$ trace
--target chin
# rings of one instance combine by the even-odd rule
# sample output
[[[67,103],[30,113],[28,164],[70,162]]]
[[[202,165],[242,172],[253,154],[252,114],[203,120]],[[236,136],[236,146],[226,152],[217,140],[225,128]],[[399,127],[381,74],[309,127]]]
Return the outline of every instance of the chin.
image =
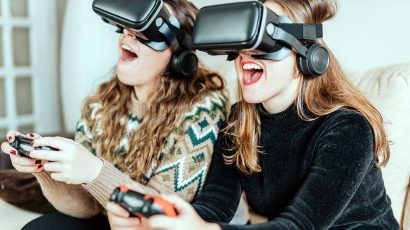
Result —
[[[117,71],[117,77],[119,81],[123,84],[130,86],[133,86],[137,84],[137,82],[135,82],[135,76],[133,76],[129,74],[124,74],[120,72],[122,71]]]
[[[248,93],[249,94],[243,94],[243,99],[248,103],[253,104],[257,104],[263,102],[262,98],[256,94],[252,94]]]
[[[117,71],[117,77],[120,82],[124,84],[129,85],[130,83],[128,79],[129,79],[129,77],[125,77],[124,74],[120,73],[122,72]]]

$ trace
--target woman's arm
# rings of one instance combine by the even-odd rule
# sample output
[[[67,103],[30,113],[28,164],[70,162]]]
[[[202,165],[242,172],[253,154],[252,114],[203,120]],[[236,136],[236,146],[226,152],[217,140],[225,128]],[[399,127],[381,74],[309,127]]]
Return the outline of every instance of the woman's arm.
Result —
[[[41,187],[43,193],[49,202],[59,211],[68,215],[80,218],[89,218],[101,212],[102,208],[101,206],[93,196],[80,185],[67,184],[67,183],[56,181],[52,179],[49,172],[44,171],[40,173],[34,173]],[[91,134],[83,120],[80,120],[77,124],[75,140],[78,141],[90,151],[92,150]]]
[[[81,218],[88,218],[96,215],[100,212],[102,208],[100,204],[83,188],[79,185],[71,185],[61,182],[56,181],[51,178],[49,172],[43,171],[44,172],[34,174],[38,181],[41,187],[42,191],[44,195],[51,204],[59,211],[63,213],[74,217]]]
[[[91,183],[80,185],[84,190],[88,193],[103,207],[105,207],[113,190],[117,187],[125,184],[136,183],[128,175],[122,172],[115,167],[109,162],[102,158],[101,159],[103,162],[103,166],[99,174]],[[75,140],[81,144],[88,149],[91,153],[96,154],[96,148],[93,144],[93,134],[84,119],[83,119],[78,123],[76,131]],[[91,105],[91,109],[90,116],[94,121],[98,121],[99,118],[95,115],[96,110],[100,108],[100,104]],[[150,187],[144,186],[140,184],[139,188],[144,189],[145,193],[154,194],[159,194],[156,190],[151,189]]]
[[[206,97],[201,101],[194,105],[193,109],[185,115],[180,128],[183,130],[182,134],[173,133],[167,139],[167,143],[162,153],[163,157],[158,167],[149,179],[149,181],[146,186],[134,181],[126,174],[117,169],[111,164],[104,160],[104,166],[99,176],[92,182],[83,186],[105,207],[111,193],[116,187],[126,184],[136,184],[145,194],[176,193],[185,200],[190,201],[194,198],[202,187],[206,177],[208,170],[214,145],[217,135],[225,120],[226,110],[226,98],[221,96],[218,92],[214,95]]]
[[[103,162],[103,167],[100,173],[95,180],[90,183],[81,186],[86,190],[104,207],[105,207],[109,200],[110,196],[114,189],[122,185],[130,184],[134,184],[140,188],[139,192],[142,192],[146,194],[150,194],[155,195],[160,193],[158,191],[148,186],[143,185],[133,180],[126,174],[122,172],[115,167],[109,162],[102,158]]]
[[[233,217],[238,207],[242,191],[240,180],[240,176],[234,165],[227,165],[224,163],[223,154],[228,152],[225,150],[227,149],[225,135],[221,133],[215,145],[213,157],[206,184],[201,192],[193,202],[193,206],[200,216],[205,220],[211,222],[215,222],[228,223]]]

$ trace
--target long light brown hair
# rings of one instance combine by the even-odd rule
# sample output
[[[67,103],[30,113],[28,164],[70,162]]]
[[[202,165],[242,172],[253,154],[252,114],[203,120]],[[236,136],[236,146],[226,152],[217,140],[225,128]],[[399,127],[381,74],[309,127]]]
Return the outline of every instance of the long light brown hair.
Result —
[[[389,159],[390,151],[382,116],[379,112],[352,83],[345,74],[337,60],[322,38],[315,41],[321,44],[327,48],[330,54],[330,65],[328,71],[322,76],[315,78],[308,78],[303,76],[299,71],[295,71],[302,83],[299,86],[297,98],[295,102],[299,116],[304,120],[310,120],[315,118],[309,116],[305,113],[304,104],[315,117],[324,116],[342,108],[350,108],[355,110],[362,114],[368,121],[372,128],[374,136],[374,154],[378,160],[377,166],[381,167],[386,165]],[[260,122],[258,113],[255,104],[251,104],[244,101],[240,90],[236,113],[230,113],[225,131],[230,140],[230,150],[234,151],[234,154],[224,158],[226,164],[235,164],[239,170],[245,174],[251,174],[262,171],[258,162],[258,156],[262,153],[258,144],[260,137]],[[334,17],[337,11],[337,5],[335,1],[329,0],[267,0],[278,4],[294,22],[301,23],[316,24],[320,24]]]
[[[96,129],[100,128],[104,131],[93,140],[99,148],[103,157],[119,167],[123,171],[130,175],[134,179],[144,183],[146,182],[143,178],[144,173],[154,169],[158,165],[163,144],[169,134],[178,129],[182,114],[189,111],[199,99],[212,91],[221,90],[225,89],[223,80],[218,74],[210,72],[200,67],[193,76],[187,79],[178,79],[172,76],[168,66],[167,70],[157,80],[155,90],[148,97],[147,107],[144,113],[143,119],[137,130],[132,133],[129,138],[130,148],[125,156],[119,156],[115,152],[126,129],[129,119],[128,117],[129,109],[128,105],[134,91],[134,87],[121,83],[115,74],[111,80],[100,85],[97,90],[96,93],[86,99],[83,105],[82,115],[94,134]],[[181,24],[181,28],[191,35],[196,14],[198,10],[193,4],[185,0],[165,0],[164,2],[170,7]],[[96,111],[96,115],[101,115],[101,127],[97,127],[96,122],[91,120],[90,113],[90,104],[97,103],[101,104],[101,108]],[[126,122],[121,121],[126,118]]]

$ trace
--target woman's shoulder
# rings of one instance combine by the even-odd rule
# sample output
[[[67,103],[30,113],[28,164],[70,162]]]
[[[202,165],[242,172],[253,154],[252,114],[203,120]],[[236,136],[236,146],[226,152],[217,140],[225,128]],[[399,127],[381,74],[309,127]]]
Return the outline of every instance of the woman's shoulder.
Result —
[[[210,91],[206,93],[203,94],[201,98],[197,103],[206,103],[210,105],[213,104],[218,104],[225,107],[228,105],[229,101],[229,99],[226,91],[224,90],[213,90],[215,91]]]
[[[221,90],[216,91],[212,91],[205,94],[201,96],[199,100],[192,104],[191,108],[185,113],[183,114],[182,118],[183,126],[189,125],[193,123],[208,123],[210,122],[215,123],[220,123],[225,121],[229,104],[229,100],[227,94]]]
[[[333,112],[328,114],[329,115],[325,115],[325,120],[329,123],[335,123],[346,122],[353,123],[357,124],[368,125],[369,123],[366,117],[360,112],[355,109],[351,108],[342,107]]]
[[[76,131],[79,132],[83,132],[88,131],[88,129],[95,126],[101,119],[101,115],[96,112],[103,106],[99,103],[91,103],[83,107],[81,117],[78,121],[76,127],[77,127]]]
[[[94,119],[98,118],[97,113],[98,110],[102,108],[102,104],[97,102],[94,103],[90,103],[86,108],[83,109],[89,110],[88,111],[87,115],[88,113],[89,118],[91,118],[91,120],[96,120]]]
[[[200,97],[200,99],[195,102],[190,110],[186,115],[189,116],[199,111],[203,111],[204,110],[210,112],[219,112],[226,113],[227,108],[229,103],[229,100],[227,95],[225,91],[219,90],[215,91],[211,91],[206,93]]]
[[[340,132],[340,134],[346,133],[347,134],[355,133],[357,136],[361,134],[365,136],[369,137],[373,135],[371,126],[367,118],[360,112],[352,108],[340,108],[335,111],[324,116],[323,115],[322,130],[326,132],[331,132],[333,133]]]

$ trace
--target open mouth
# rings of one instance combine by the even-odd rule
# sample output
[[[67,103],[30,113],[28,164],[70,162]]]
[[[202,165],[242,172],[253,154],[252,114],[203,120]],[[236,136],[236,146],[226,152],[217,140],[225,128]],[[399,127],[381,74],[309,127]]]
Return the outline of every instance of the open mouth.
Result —
[[[263,67],[253,62],[241,62],[242,66],[243,74],[242,78],[244,86],[245,85],[250,85],[254,84],[260,80],[263,73],[264,72]]]
[[[135,60],[138,56],[134,50],[128,45],[127,44],[123,44],[122,46],[121,44],[121,54],[120,59],[122,62],[126,62]]]

